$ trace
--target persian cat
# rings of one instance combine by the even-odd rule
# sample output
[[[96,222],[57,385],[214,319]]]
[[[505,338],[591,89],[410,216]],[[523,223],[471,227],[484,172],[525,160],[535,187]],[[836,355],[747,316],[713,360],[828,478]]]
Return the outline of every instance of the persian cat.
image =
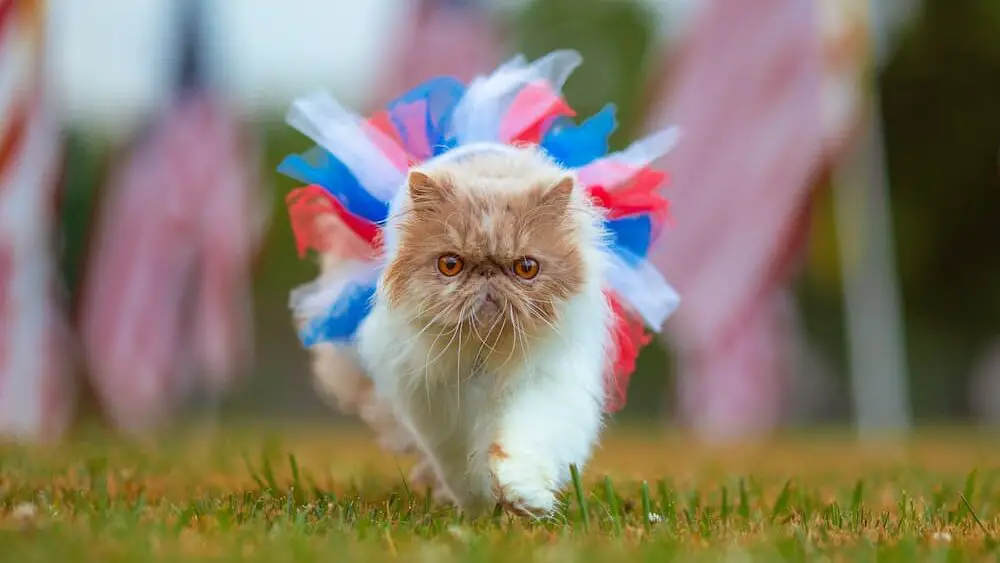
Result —
[[[602,216],[573,175],[536,148],[484,143],[457,148],[408,171],[407,184],[392,202],[384,231],[385,269],[379,281],[372,310],[359,329],[355,348],[324,344],[314,349],[316,384],[344,412],[357,414],[379,433],[381,445],[395,452],[414,452],[422,457],[410,478],[431,487],[465,511],[476,515],[500,504],[514,512],[541,516],[555,511],[558,491],[569,481],[571,463],[581,466],[587,462],[601,430],[605,396],[604,377],[610,356],[612,312],[604,294],[606,261]]]

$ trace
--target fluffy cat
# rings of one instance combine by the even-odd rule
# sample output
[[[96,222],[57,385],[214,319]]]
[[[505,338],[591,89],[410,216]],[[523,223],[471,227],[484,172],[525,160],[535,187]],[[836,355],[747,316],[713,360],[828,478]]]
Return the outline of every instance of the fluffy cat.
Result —
[[[385,270],[378,283],[373,309],[358,330],[356,350],[330,346],[315,350],[317,384],[341,409],[357,414],[380,433],[382,445],[397,452],[415,451],[424,456],[411,478],[437,487],[467,513],[482,513],[500,503],[510,511],[543,516],[556,509],[556,494],[569,480],[569,464],[585,465],[603,427],[604,377],[610,353],[612,313],[604,293],[607,262],[600,214],[572,173],[562,169],[536,148],[486,143],[460,147],[413,169],[392,205],[385,231]]]

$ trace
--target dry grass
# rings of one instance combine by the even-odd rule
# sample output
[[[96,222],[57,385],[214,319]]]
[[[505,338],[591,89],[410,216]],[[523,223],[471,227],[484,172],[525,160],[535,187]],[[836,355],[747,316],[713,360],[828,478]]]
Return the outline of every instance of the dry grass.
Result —
[[[722,448],[698,446],[677,436],[620,430],[612,432],[581,480],[565,496],[564,510],[552,521],[532,523],[499,514],[469,523],[449,509],[430,505],[423,491],[411,491],[403,481],[409,461],[390,458],[373,447],[365,434],[313,426],[266,431],[235,429],[191,433],[153,444],[128,444],[92,434],[57,448],[0,448],[0,553],[5,561],[119,561],[180,560],[339,561],[385,557],[434,561],[465,560],[501,561],[612,560],[750,560],[965,560],[994,559],[1000,531],[1000,454],[989,440],[959,431],[929,434],[905,443],[883,443],[862,447],[842,435],[813,435],[771,443]]]

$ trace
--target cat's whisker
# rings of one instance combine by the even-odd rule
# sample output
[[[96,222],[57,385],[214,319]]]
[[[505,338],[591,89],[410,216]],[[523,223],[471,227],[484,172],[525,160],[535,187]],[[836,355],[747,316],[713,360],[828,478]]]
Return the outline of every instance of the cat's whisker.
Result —
[[[429,368],[441,358],[446,353],[453,342],[457,333],[457,326],[450,331],[450,340],[442,346],[441,349],[433,359],[430,359],[430,355],[434,350],[436,345],[440,338],[446,334],[445,332],[440,333],[431,344],[428,348],[428,352],[425,361],[425,377],[429,377]]]
[[[451,303],[425,324],[423,328],[402,344],[406,347],[413,342],[426,332],[430,327],[435,325],[435,323],[443,317],[453,312],[459,305],[455,303]],[[420,317],[418,315],[411,320],[415,320]]]
[[[523,329],[515,315],[512,319],[512,325],[514,336],[514,341],[512,345],[512,351],[517,351],[518,347],[520,347],[520,354],[522,358],[527,358],[527,348],[523,338]]]
[[[460,409],[461,403],[461,390],[462,372],[461,368],[462,360],[462,334],[467,317],[467,311],[472,307],[467,303],[459,313],[459,334],[457,352],[456,381],[456,407]]]
[[[552,321],[548,320],[540,305],[526,300],[525,305],[534,315],[535,320],[541,321],[556,332],[559,331]]]
[[[453,330],[451,339],[442,348],[436,357],[432,361],[428,359],[438,341],[446,333],[441,330],[428,347],[424,365],[424,374],[423,381],[429,408],[431,405],[430,382],[430,368],[449,348],[454,339],[455,330]],[[435,322],[438,317],[452,311],[459,306],[456,302],[447,307],[426,326],[429,326]]]
[[[454,335],[455,331],[453,329],[451,339],[442,348],[438,355],[432,360],[428,360],[431,353],[444,332],[440,332],[431,343],[428,348],[424,363],[424,376],[423,379],[425,391],[427,396],[428,408],[432,408],[431,402],[430,385],[430,368],[449,348],[454,339]]]
[[[538,305],[531,302],[527,302],[527,306],[532,310],[536,319],[546,324],[551,329],[552,333],[565,342],[567,340],[561,329],[553,322],[546,318],[541,309]],[[546,302],[549,306],[553,306],[551,301]]]
[[[484,363],[483,352],[484,348],[488,348],[492,354],[496,352],[495,346],[489,343],[489,339],[500,320],[499,316],[494,317],[493,321],[490,326],[485,336],[479,334],[477,326],[479,321],[475,309],[472,315],[473,327],[476,333],[480,343],[473,360],[473,366],[467,379],[471,379],[480,373]],[[499,334],[497,340],[499,340]]]
[[[500,323],[500,325],[495,338],[493,341],[493,349],[495,350],[497,346],[500,346],[504,338],[505,331],[507,327],[507,319],[505,315],[498,316]]]
[[[480,344],[472,358],[472,365],[467,379],[471,379],[477,375],[477,366],[480,364],[482,351],[484,344],[483,338],[478,329],[479,320],[477,315],[477,311],[474,308],[470,316],[470,322],[473,334]]]
[[[486,337],[482,339],[479,350],[477,352],[477,358],[481,358],[484,346],[490,350],[490,356],[497,353],[498,351],[496,347],[499,343],[503,335],[503,331],[506,325],[506,320],[505,316],[501,314],[494,317],[493,322],[487,332]],[[490,338],[496,328],[498,323],[501,323],[495,339],[490,344]]]
[[[521,353],[527,356],[527,341],[525,332],[521,323],[517,323],[515,326],[515,333],[517,336],[517,340],[521,347]]]
[[[492,353],[496,353],[496,349],[494,345],[489,345],[489,338],[492,334],[498,322],[503,318],[502,315],[496,315],[485,337],[480,336],[480,347],[476,354],[477,358],[480,356],[484,347],[488,347]],[[499,343],[499,340],[502,334],[502,327],[498,335],[494,344]]]
[[[474,334],[479,341],[482,342],[483,338],[478,329],[479,320],[477,316],[477,310],[473,308],[470,318],[470,323],[472,327]]]
[[[436,315],[430,321],[425,324],[423,328],[402,344],[407,347],[414,342],[443,316],[453,311],[457,306],[457,304],[449,304]],[[416,385],[418,381],[423,381],[426,398],[429,407],[432,401],[431,399],[429,369],[430,364],[426,362],[426,356],[425,359],[424,378],[414,378],[411,384]],[[444,333],[443,331],[439,332],[428,348],[427,356],[429,356],[434,347]],[[442,353],[447,349],[447,345],[442,349]]]
[[[475,311],[470,303],[467,302],[460,310],[458,316],[458,322],[456,326],[458,339],[456,355],[456,409],[461,409],[462,358],[463,360],[462,348],[464,329],[466,324],[472,319],[472,328],[475,328],[474,317],[475,319]],[[445,350],[451,346],[451,341],[445,346]],[[470,374],[470,378],[475,374]],[[454,340],[454,335],[451,340]]]
[[[443,302],[427,300],[421,303],[421,305],[413,315],[413,319],[414,319],[436,308],[440,308],[442,312],[449,312],[454,310],[460,305],[456,302]]]
[[[508,311],[514,333],[514,342],[512,343],[510,352],[498,369],[503,369],[512,359],[517,349],[517,337],[518,327],[514,313],[514,309],[513,305],[509,301],[507,305],[504,309],[505,316]],[[506,324],[506,317],[505,322]]]
[[[429,371],[429,367],[442,357],[449,349],[454,342],[455,338],[458,333],[461,323],[458,323],[451,331],[451,339],[442,347],[441,352],[427,363],[425,367],[425,376]],[[442,332],[434,340],[428,350],[428,356],[429,356],[435,345],[444,333]]]

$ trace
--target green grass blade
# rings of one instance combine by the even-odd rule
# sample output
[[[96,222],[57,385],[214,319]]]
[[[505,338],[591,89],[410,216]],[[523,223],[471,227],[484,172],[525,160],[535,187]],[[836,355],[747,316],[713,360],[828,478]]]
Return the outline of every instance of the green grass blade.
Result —
[[[744,522],[749,522],[750,518],[750,508],[749,497],[746,484],[743,478],[740,478],[738,485],[739,503],[738,513]]]
[[[773,506],[769,520],[773,523],[779,515],[786,513],[788,511],[789,503],[791,496],[791,489],[792,481],[787,480]]]
[[[607,499],[610,518],[615,535],[620,536],[622,532],[621,515],[617,495],[614,490],[610,476],[605,476],[604,483],[605,492]]]
[[[642,517],[645,529],[649,531],[651,524],[652,507],[651,505],[649,487],[647,481],[643,481],[641,485],[641,504],[643,513]]]
[[[580,509],[581,518],[585,534],[590,532],[590,528],[589,511],[586,497],[579,472],[576,464],[571,464],[570,467],[571,476],[577,502]]]

